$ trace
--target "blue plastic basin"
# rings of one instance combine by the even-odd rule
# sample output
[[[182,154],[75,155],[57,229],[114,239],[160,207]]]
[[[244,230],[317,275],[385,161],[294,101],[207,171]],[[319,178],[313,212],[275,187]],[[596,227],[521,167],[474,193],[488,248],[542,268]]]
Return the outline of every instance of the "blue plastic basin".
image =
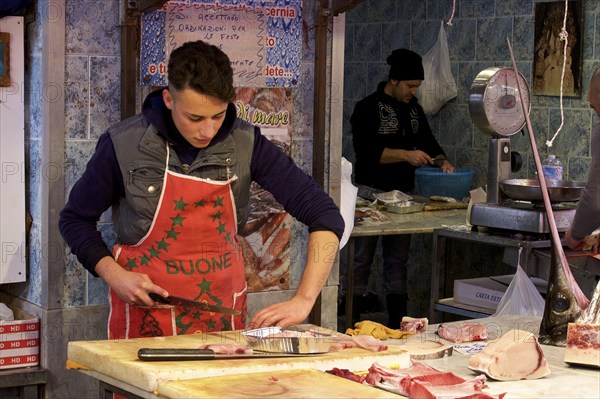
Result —
[[[474,170],[470,169],[462,169],[458,168],[455,173],[443,173],[439,168],[427,167],[423,167],[415,170],[416,178],[417,193],[422,196],[429,197],[434,195],[451,197],[459,200],[469,195],[470,190],[474,174]]]

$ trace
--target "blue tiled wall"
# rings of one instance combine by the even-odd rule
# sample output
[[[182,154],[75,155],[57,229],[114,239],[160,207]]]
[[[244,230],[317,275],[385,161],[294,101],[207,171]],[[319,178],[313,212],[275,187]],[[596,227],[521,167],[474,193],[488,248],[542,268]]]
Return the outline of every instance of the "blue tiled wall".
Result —
[[[506,37],[510,38],[519,70],[530,83],[534,49],[534,2],[523,0],[456,0],[456,8],[452,26],[444,25],[447,35],[453,74],[458,87],[458,96],[445,105],[438,114],[429,118],[431,127],[440,143],[456,166],[476,169],[475,186],[483,186],[486,182],[489,136],[482,133],[472,124],[468,108],[468,95],[471,84],[478,73],[490,66],[511,66]],[[436,41],[441,19],[448,21],[452,13],[453,0],[366,0],[346,14],[344,100],[343,155],[354,162],[349,119],[356,102],[374,91],[378,82],[386,80],[389,67],[385,60],[392,50],[403,47],[424,54]],[[590,161],[589,143],[592,125],[599,122],[587,102],[587,87],[591,72],[600,65],[600,0],[585,0],[583,4],[583,95],[579,98],[564,98],[565,124],[551,150],[564,162],[566,178],[572,180],[586,180]],[[427,316],[430,303],[429,281],[431,270],[432,234],[413,235],[408,266],[410,281],[419,282],[409,285],[409,316]],[[560,105],[558,97],[533,96],[531,117],[538,147],[542,155],[549,153],[544,143],[554,134],[560,123]],[[501,267],[493,261],[490,247],[467,247],[471,262],[462,261],[465,275],[460,278],[480,276],[484,267]],[[512,148],[523,155],[524,166],[516,177],[534,177],[535,166],[531,156],[531,146],[528,135],[517,134],[511,137]],[[370,289],[381,294],[381,257],[379,251],[371,271]],[[508,270],[495,270],[496,274],[512,273]],[[343,272],[346,266],[343,262],[340,267]]]
[[[458,96],[447,104],[437,115],[429,117],[432,130],[456,166],[476,169],[475,186],[484,185],[486,181],[488,136],[480,132],[472,123],[468,109],[468,93],[475,76],[485,68],[493,66],[510,66],[510,58],[506,38],[510,38],[519,70],[530,83],[534,49],[534,16],[535,2],[518,0],[457,0],[452,26],[445,25],[454,77],[458,87]],[[404,47],[423,54],[435,43],[441,20],[448,21],[452,13],[453,0],[366,0],[346,14],[344,109],[344,139],[343,154],[347,159],[354,161],[349,122],[349,117],[357,101],[374,91],[378,82],[386,79],[389,67],[384,61],[393,49]],[[592,71],[600,65],[600,0],[584,0],[583,5],[583,55],[582,98],[564,97],[563,102],[565,123],[551,150],[565,165],[565,178],[571,180],[586,180],[590,159],[589,145],[592,125],[599,121],[587,103],[587,84]],[[553,136],[561,121],[559,97],[533,96],[531,118],[538,148],[542,156],[549,152],[544,143]],[[512,147],[523,155],[525,165],[516,177],[534,177],[535,166],[533,161],[528,136],[512,135]]]
[[[88,160],[94,152],[97,139],[108,127],[120,120],[120,51],[119,0],[93,1],[67,2],[65,28],[66,35],[65,64],[65,126],[65,190],[67,195],[83,171]],[[65,265],[64,303],[66,307],[107,303],[107,287],[100,279],[92,277],[68,250]],[[110,223],[110,215],[107,211],[100,221],[99,228],[109,245],[114,244],[114,237]]]

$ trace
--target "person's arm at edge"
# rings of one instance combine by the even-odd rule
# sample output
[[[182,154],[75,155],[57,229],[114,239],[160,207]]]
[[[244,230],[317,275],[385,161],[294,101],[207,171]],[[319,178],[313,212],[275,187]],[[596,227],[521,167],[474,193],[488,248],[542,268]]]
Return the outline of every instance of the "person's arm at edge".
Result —
[[[582,192],[572,224],[565,234],[565,242],[568,247],[577,250],[582,250],[585,245],[585,237],[592,233],[598,227],[598,223],[600,216],[600,156],[596,156],[597,152],[600,148],[600,124],[592,131],[592,143],[591,148],[592,158],[586,186]],[[594,249],[597,252],[600,248],[600,234],[595,242]]]

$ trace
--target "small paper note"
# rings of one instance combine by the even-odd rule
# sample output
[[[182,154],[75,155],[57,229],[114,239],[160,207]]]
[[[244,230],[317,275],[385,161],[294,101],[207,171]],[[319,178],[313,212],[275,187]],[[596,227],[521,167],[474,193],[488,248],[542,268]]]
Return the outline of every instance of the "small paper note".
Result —
[[[462,354],[467,355],[472,355],[477,353],[481,350],[486,346],[486,343],[476,342],[471,342],[469,343],[457,344],[453,346],[454,350],[455,350]]]

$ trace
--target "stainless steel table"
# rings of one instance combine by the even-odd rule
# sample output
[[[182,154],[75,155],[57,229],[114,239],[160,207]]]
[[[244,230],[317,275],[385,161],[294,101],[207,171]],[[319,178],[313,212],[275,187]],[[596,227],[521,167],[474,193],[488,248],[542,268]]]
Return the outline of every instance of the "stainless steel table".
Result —
[[[508,248],[522,248],[523,269],[530,274],[529,266],[533,258],[533,251],[537,249],[550,248],[552,243],[549,239],[521,238],[515,238],[507,236],[473,231],[460,231],[442,228],[433,230],[433,256],[431,286],[430,323],[440,323],[440,312],[446,312],[472,318],[486,317],[495,312],[480,308],[456,303],[447,296],[452,296],[448,287],[450,270],[447,264],[446,245],[448,240],[454,240],[479,243]],[[440,290],[440,279],[443,275],[442,290]]]
[[[387,235],[409,234],[422,233],[432,233],[434,230],[446,225],[458,225],[466,223],[466,209],[453,209],[451,210],[436,210],[419,212],[406,214],[384,213],[390,217],[392,221],[375,225],[363,223],[356,224],[353,229],[347,245],[347,251],[346,289],[345,328],[352,328],[352,317],[354,274],[354,263],[355,241],[356,237]]]

